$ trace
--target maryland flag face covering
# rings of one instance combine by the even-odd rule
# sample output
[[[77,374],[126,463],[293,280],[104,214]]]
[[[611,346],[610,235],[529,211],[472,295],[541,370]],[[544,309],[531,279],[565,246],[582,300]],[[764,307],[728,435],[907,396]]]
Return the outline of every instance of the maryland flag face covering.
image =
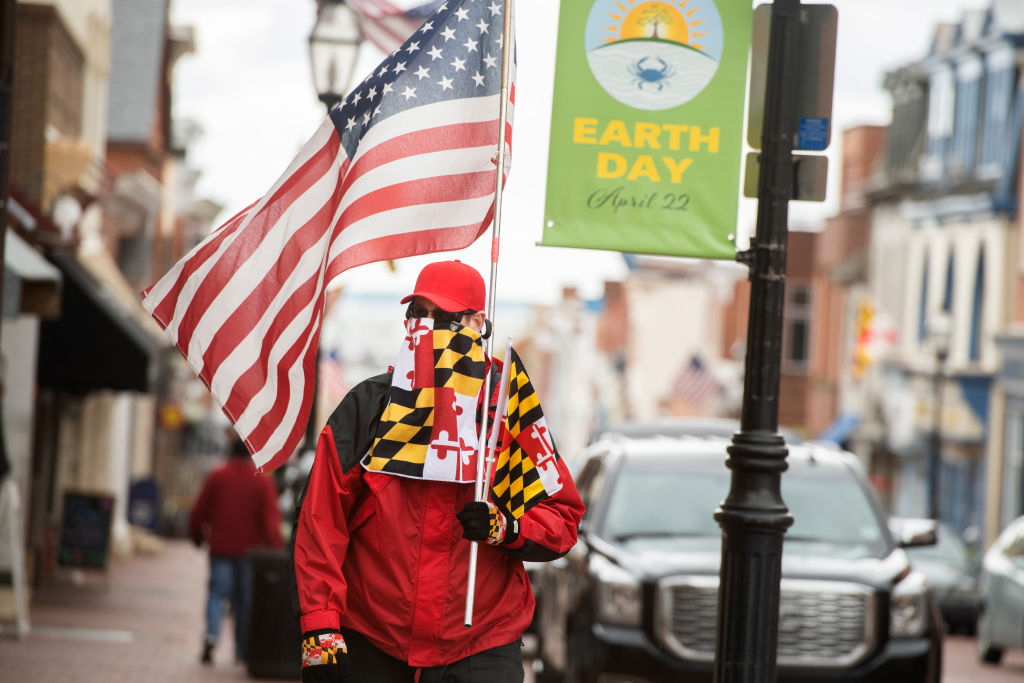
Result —
[[[557,466],[558,458],[536,393],[519,356],[509,343],[506,349],[499,406],[503,406],[500,435],[496,449],[496,466],[493,474],[491,495],[495,503],[515,519],[520,518],[529,508],[561,489],[562,485]]]
[[[456,482],[474,482],[476,475],[479,434],[476,419],[478,402],[486,370],[482,342],[478,333],[469,327],[438,324],[432,319],[411,319],[406,322],[407,335],[401,347],[393,374],[389,402],[380,419],[372,446],[361,462],[366,470],[415,478]]]

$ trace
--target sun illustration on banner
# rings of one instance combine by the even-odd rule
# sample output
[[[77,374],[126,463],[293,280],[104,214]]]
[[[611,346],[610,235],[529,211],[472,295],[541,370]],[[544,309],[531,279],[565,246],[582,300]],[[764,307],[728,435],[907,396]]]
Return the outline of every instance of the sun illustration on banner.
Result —
[[[604,27],[613,32],[615,36],[604,39],[606,43],[633,38],[655,38],[690,45],[690,24],[685,16],[696,14],[699,8],[695,8],[683,15],[683,10],[687,4],[685,0],[678,6],[665,2],[655,1],[643,2],[638,5],[632,0],[628,4],[635,7],[630,8],[621,3],[616,3],[620,10],[625,12],[625,16],[610,15],[612,19],[617,21],[617,25]],[[704,22],[700,19],[693,21],[692,26],[696,27]],[[695,38],[706,34],[694,33]],[[692,47],[700,48],[699,44]]]
[[[723,34],[720,16],[712,0],[597,0],[592,7],[587,23],[585,40],[588,62],[595,77],[606,92],[620,102],[634,108],[648,110],[662,110],[678,106],[692,99],[706,87],[716,72],[722,53]]]

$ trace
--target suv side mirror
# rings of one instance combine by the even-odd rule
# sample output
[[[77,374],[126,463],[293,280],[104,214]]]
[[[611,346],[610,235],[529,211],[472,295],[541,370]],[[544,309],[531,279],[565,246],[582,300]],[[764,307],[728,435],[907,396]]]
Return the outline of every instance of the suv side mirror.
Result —
[[[899,547],[906,548],[935,545],[938,541],[938,526],[936,521],[928,519],[899,519],[891,521],[890,525]]]

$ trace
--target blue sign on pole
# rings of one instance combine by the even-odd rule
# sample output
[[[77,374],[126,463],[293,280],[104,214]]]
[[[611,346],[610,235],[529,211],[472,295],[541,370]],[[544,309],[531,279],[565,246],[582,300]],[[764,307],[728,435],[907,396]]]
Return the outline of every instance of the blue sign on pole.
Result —
[[[793,75],[798,84],[796,95],[796,110],[798,140],[794,150],[823,151],[829,147],[834,83],[838,9],[832,4],[801,4],[799,39],[800,52],[799,71]],[[769,39],[773,4],[767,3],[755,7],[751,48],[752,58],[750,75],[747,141],[752,149],[761,149],[766,87]],[[820,142],[820,135],[824,135],[824,143]]]
[[[801,117],[799,121],[796,149],[811,151],[822,151],[827,148],[829,140],[829,122],[827,118],[819,117]]]

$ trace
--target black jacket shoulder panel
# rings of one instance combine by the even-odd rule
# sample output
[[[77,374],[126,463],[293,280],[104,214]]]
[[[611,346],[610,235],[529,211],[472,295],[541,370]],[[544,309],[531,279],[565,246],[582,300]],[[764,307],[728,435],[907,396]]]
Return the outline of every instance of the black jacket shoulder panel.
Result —
[[[392,377],[391,373],[383,373],[362,381],[350,390],[336,408],[328,420],[327,425],[330,429],[340,461],[342,471],[346,472],[360,461],[371,445],[376,426],[387,403]]]

